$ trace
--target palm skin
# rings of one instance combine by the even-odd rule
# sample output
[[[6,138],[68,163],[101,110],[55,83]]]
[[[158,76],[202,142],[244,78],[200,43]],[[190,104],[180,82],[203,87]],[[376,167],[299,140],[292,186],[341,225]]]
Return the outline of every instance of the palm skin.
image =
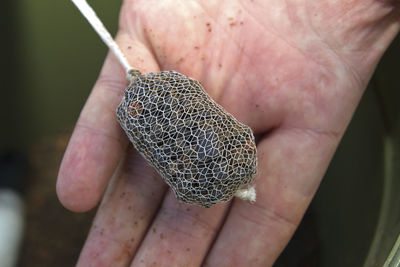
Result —
[[[293,234],[316,190],[373,71],[381,56],[399,29],[399,10],[393,2],[373,0],[353,1],[173,1],[125,0],[121,10],[120,27],[117,40],[132,65],[144,72],[172,69],[199,80],[213,98],[240,121],[252,127],[258,140],[259,169],[255,182],[257,190],[257,202],[252,204],[239,200],[218,204],[209,209],[179,203],[154,171],[129,144],[116,120],[115,109],[120,101],[126,86],[124,71],[112,55],[108,56],[98,80],[80,116],[61,165],[56,190],[62,203],[72,211],[85,211],[95,206],[107,188],[85,245],[78,261],[78,266],[147,266],[152,264],[159,266],[267,266],[273,263]]]

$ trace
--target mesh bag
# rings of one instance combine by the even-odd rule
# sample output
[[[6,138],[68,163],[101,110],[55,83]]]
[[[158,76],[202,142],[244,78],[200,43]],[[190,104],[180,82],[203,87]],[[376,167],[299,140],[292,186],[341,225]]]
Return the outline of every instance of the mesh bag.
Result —
[[[172,189],[179,200],[186,203],[209,207],[213,204],[231,199],[237,190],[251,182],[256,172],[257,166],[256,146],[252,130],[247,126],[242,124],[209,97],[199,82],[174,71],[166,71],[150,73],[142,75],[136,70],[130,78],[131,82],[117,110],[117,117],[119,122],[136,149],[153,165],[164,180]]]

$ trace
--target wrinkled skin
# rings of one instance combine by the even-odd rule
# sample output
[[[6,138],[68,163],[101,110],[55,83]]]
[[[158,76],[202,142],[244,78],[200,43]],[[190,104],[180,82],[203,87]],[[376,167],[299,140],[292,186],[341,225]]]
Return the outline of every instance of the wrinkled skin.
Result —
[[[237,118],[252,127],[258,137],[259,169],[255,182],[257,186],[257,202],[253,204],[236,199],[228,203],[218,204],[209,209],[179,203],[154,171],[132,148],[117,122],[115,112],[127,85],[124,71],[112,54],[107,57],[99,78],[78,120],[60,168],[57,186],[58,195],[64,206],[73,211],[81,212],[91,209],[103,198],[77,266],[138,266],[155,264],[161,266],[268,266],[274,262],[296,229],[322,178],[368,82],[381,56],[399,30],[399,9],[395,1],[373,0],[341,0],[323,1],[317,0],[225,1],[125,0],[122,7],[117,41],[133,66],[144,72],[173,69],[201,81],[211,96]]]

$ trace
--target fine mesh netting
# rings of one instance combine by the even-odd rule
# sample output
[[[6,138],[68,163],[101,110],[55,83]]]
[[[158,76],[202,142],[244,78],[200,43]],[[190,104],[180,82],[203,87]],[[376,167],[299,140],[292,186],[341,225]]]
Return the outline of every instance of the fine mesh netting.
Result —
[[[131,83],[127,89],[121,103],[117,109],[118,120],[136,149],[154,166],[165,181],[172,189],[179,200],[186,203],[201,205],[207,207],[219,202],[230,200],[238,189],[251,182],[256,172],[257,166],[256,148],[253,133],[249,127],[240,123],[209,97],[199,82],[174,71],[166,71],[150,73],[143,75],[136,71],[131,78]]]

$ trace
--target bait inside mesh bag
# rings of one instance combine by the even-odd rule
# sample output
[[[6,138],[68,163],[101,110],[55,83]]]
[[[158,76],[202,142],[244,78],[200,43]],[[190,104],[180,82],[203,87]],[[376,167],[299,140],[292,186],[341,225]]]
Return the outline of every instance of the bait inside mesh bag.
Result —
[[[199,82],[174,71],[161,71],[142,75],[138,72],[134,72],[131,78],[131,82],[117,110],[118,121],[137,150],[154,166],[165,181],[172,189],[179,200],[186,203],[200,205],[207,207],[219,202],[230,200],[238,189],[250,183],[255,175],[257,167],[257,161],[255,141],[252,131],[249,127],[239,122],[219,105],[209,97]]]

